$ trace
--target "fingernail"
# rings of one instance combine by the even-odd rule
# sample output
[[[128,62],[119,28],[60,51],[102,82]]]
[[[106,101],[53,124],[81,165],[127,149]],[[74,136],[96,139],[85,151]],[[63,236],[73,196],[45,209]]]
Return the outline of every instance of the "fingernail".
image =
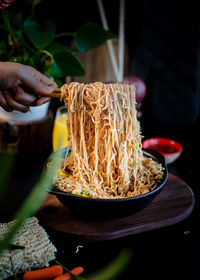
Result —
[[[49,98],[48,100],[42,102],[41,105],[45,104],[45,103],[49,102]]]
[[[4,107],[5,111],[10,112],[14,111],[12,110],[14,109],[6,107],[5,109]]]
[[[50,93],[55,89],[55,87],[51,85],[52,86],[45,87],[49,94]]]
[[[50,101],[50,99],[48,98],[46,99],[44,99],[38,102],[37,101],[37,106],[43,105],[44,104]]]
[[[30,107],[28,107],[22,110],[24,111],[21,112],[26,113],[30,111]]]

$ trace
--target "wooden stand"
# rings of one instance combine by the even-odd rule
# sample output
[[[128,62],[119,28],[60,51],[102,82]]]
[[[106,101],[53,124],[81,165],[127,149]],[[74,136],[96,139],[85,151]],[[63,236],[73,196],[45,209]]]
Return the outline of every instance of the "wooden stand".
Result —
[[[146,208],[132,215],[123,218],[97,221],[91,221],[85,220],[75,217],[71,211],[67,207],[63,206],[59,200],[53,195],[49,195],[43,204],[38,214],[39,221],[51,229],[65,233],[77,240],[90,241],[102,241],[114,239],[142,232],[149,231],[154,229],[168,226],[179,222],[183,220],[192,212],[194,204],[194,195],[190,187],[178,177],[171,174],[169,174],[168,180],[165,186],[161,192]]]
[[[11,153],[17,154],[22,153],[27,153],[40,152],[50,148],[52,141],[52,136],[53,116],[52,112],[49,110],[45,118],[38,121],[28,122],[20,122],[13,125],[10,124],[1,119],[0,120],[0,153],[5,151]]]

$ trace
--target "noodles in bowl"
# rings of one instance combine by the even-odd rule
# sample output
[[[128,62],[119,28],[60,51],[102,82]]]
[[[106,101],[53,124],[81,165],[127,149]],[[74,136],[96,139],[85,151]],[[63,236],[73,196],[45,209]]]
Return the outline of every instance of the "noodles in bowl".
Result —
[[[150,157],[146,157],[142,152],[140,125],[136,113],[135,87],[131,85],[121,84],[104,84],[100,82],[86,84],[74,82],[68,85],[64,85],[61,89],[61,94],[68,109],[68,117],[67,124],[71,149],[71,154],[67,154],[57,175],[54,184],[59,190],[75,195],[86,197],[104,199],[119,199],[136,197],[150,192],[156,188],[163,179],[164,173],[164,168],[162,164]]]

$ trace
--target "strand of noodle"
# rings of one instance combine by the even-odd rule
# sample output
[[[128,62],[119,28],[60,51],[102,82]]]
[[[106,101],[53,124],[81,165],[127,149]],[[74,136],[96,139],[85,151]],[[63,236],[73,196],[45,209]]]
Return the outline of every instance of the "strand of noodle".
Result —
[[[94,187],[93,193],[102,195],[104,197],[120,197],[137,195],[149,191],[154,187],[156,180],[162,173],[162,166],[151,160],[149,161],[143,158],[141,146],[140,126],[137,120],[135,97],[135,87],[122,84],[103,84],[99,82],[91,84],[80,84],[75,82],[68,85],[64,85],[61,90],[61,95],[68,107],[69,114],[68,125],[70,141],[72,148],[71,156],[65,158],[63,166],[64,170],[70,169],[72,172],[69,182],[59,179],[57,184],[74,192],[86,189],[91,191]]]

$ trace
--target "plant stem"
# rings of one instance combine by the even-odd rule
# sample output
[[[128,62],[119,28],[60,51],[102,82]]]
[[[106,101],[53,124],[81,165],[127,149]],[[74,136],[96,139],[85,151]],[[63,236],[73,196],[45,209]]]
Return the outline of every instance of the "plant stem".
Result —
[[[15,33],[11,26],[9,17],[8,13],[6,9],[3,9],[2,12],[2,17],[8,31],[11,35],[13,39],[15,37]],[[14,43],[14,40],[13,41]]]
[[[18,280],[18,277],[16,275],[13,262],[12,259],[12,257],[10,257],[11,268],[13,273],[13,276],[15,280]]]
[[[55,38],[57,38],[67,36],[73,36],[77,33],[75,32],[62,32],[64,33],[60,33],[55,36]]]
[[[62,264],[57,260],[54,261],[59,265],[73,277],[73,279],[78,280],[87,280],[85,278],[75,275],[72,273],[70,273],[72,272],[68,269]]]
[[[123,248],[117,257],[110,263],[92,275],[87,276],[87,279],[90,280],[113,280],[117,278],[123,272],[130,262],[132,258],[133,253],[131,249],[127,248]]]
[[[35,10],[35,6],[32,2],[31,13],[32,18],[33,17]]]
[[[51,63],[53,63],[54,59],[53,60],[53,55],[51,53],[46,50],[44,50],[40,51],[40,52],[45,54],[49,56],[51,60]]]

